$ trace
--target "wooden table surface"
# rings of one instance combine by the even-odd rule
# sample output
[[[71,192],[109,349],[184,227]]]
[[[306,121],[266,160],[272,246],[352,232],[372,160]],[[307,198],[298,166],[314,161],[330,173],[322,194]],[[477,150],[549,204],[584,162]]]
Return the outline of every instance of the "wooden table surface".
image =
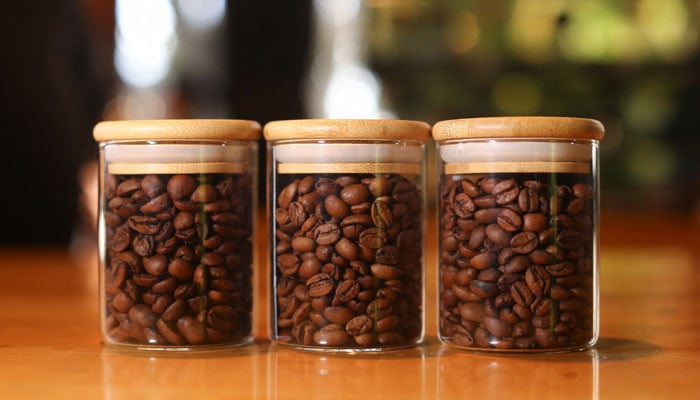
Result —
[[[590,351],[562,354],[510,355],[456,351],[445,347],[436,340],[435,306],[428,309],[428,336],[425,344],[416,348],[380,354],[355,356],[312,353],[271,346],[265,339],[265,280],[259,280],[257,320],[258,340],[249,347],[217,352],[175,356],[158,353],[122,353],[102,347],[99,329],[95,259],[88,247],[76,253],[60,249],[34,248],[0,248],[0,399],[117,399],[272,398],[323,399],[327,398],[378,399],[511,399],[619,399],[700,398],[700,230],[697,223],[681,218],[643,218],[604,216],[601,252],[601,339]],[[428,257],[428,302],[435,303],[435,263]]]

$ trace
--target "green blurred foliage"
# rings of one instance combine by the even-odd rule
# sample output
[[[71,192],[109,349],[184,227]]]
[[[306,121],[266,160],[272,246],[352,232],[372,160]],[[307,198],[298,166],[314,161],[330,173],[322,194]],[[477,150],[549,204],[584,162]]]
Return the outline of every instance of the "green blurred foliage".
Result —
[[[432,123],[444,119],[477,116],[517,115],[549,115],[597,118],[606,126],[606,137],[601,143],[601,176],[605,207],[616,209],[667,207],[676,210],[690,211],[697,207],[700,193],[700,166],[697,160],[700,146],[700,1],[680,0],[523,0],[500,1],[457,0],[368,0],[364,2],[368,63],[381,79],[386,103],[401,118],[421,119]]]

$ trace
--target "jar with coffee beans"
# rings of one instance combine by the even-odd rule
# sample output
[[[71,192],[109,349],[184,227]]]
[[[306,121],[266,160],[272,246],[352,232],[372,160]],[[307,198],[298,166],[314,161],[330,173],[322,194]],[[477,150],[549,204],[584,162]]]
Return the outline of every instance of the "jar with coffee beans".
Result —
[[[438,199],[439,337],[445,343],[461,348],[511,351],[558,351],[584,349],[593,345],[598,339],[599,292],[598,283],[598,142],[604,135],[604,127],[596,120],[558,117],[497,117],[439,121],[433,128],[433,136],[437,143],[440,174]]]
[[[257,154],[261,127],[257,122],[242,120],[145,120],[100,122],[92,133],[100,145],[99,215],[98,220],[101,324],[105,344],[136,349],[185,350],[206,349],[246,344],[252,340],[254,218],[256,214]]]
[[[269,205],[271,216],[271,337],[274,342],[299,348],[353,352],[378,351],[416,345],[424,339],[424,236],[425,198],[423,190],[425,142],[430,138],[430,127],[424,122],[400,120],[294,120],[271,122],[264,127],[264,136],[268,140],[269,168]]]

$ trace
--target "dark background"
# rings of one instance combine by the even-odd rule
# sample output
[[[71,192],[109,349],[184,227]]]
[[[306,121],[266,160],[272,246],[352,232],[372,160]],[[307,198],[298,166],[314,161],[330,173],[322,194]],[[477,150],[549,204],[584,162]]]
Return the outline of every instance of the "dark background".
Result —
[[[424,120],[431,123],[448,118],[501,115],[561,115],[596,118],[603,122],[608,132],[600,147],[604,212],[677,213],[697,222],[699,206],[700,53],[699,30],[700,2],[688,0],[648,1],[567,1],[554,11],[530,1],[374,1],[363,1],[360,25],[364,61],[383,84],[382,102],[399,118]],[[40,2],[1,2],[0,7],[2,122],[1,166],[4,172],[0,202],[0,245],[52,244],[67,245],[90,219],[81,203],[80,171],[96,159],[97,149],[90,132],[97,121],[122,117],[113,106],[124,86],[113,65],[115,20],[113,0],[60,0]],[[176,77],[177,100],[164,117],[211,117],[252,119],[261,122],[312,116],[304,94],[319,37],[312,0],[230,1],[213,49],[220,58],[221,74],[204,79],[192,68]],[[215,93],[220,104],[214,116],[205,112]]]

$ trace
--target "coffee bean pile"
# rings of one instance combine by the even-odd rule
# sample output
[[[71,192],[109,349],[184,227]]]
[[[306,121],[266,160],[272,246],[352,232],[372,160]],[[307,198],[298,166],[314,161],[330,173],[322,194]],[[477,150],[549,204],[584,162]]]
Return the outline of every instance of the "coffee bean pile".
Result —
[[[585,346],[593,337],[593,190],[591,185],[583,182],[587,175],[490,176],[472,180],[456,175],[441,185],[440,214],[440,335],[445,340],[464,347],[511,349],[547,349]],[[562,184],[565,179],[572,179],[570,184]]]
[[[273,316],[277,341],[299,345],[350,348],[407,345],[418,341],[422,331],[422,196],[419,188],[414,182],[399,175],[379,176],[358,174],[337,176],[289,176],[277,194],[274,216],[276,241],[275,248],[275,312]]]
[[[106,269],[103,274],[106,311],[104,325],[108,340],[119,343],[180,346],[235,343],[245,340],[251,331],[252,287],[252,178],[248,175],[215,174],[207,175],[140,175],[120,176],[107,174],[105,178]]]

